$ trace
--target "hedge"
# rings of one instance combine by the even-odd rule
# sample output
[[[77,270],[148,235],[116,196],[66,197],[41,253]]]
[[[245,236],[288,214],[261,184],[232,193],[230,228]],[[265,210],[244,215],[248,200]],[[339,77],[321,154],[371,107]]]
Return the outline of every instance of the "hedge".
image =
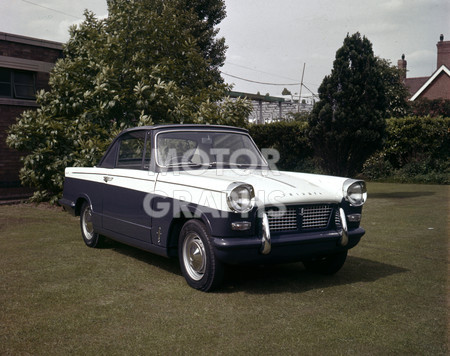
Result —
[[[306,134],[308,127],[307,122],[300,122],[296,121],[288,122],[285,121],[262,125],[254,124],[249,126],[249,131],[258,147],[263,150],[268,148],[278,150],[280,158],[276,165],[279,170],[298,171],[309,171],[315,167],[312,163],[313,151]]]
[[[367,180],[384,180],[405,182],[450,184],[450,118],[436,117],[438,118],[412,116],[403,118],[392,118],[387,120],[386,137],[382,148],[367,160],[361,173]],[[272,148],[278,150],[280,158],[276,168],[283,170],[311,172],[321,172],[314,164],[314,154],[307,135],[308,127],[307,122],[280,122],[262,125],[250,125],[249,131],[259,148]]]
[[[450,184],[450,166],[449,162],[450,152],[450,118],[414,117],[388,119],[386,137],[383,148],[366,161],[362,173],[370,179],[389,179],[402,182],[435,183]]]

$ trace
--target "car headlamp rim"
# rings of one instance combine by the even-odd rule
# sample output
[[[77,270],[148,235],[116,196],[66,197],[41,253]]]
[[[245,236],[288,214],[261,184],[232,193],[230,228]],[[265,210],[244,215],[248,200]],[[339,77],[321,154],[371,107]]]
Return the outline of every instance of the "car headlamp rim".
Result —
[[[234,212],[243,213],[249,212],[254,207],[255,195],[254,189],[252,185],[246,183],[238,182],[234,182],[228,186],[226,193],[226,198],[228,207]],[[247,198],[248,202],[242,205],[242,199],[239,203],[240,198],[243,194],[247,194]],[[243,192],[246,191],[246,193]]]
[[[364,205],[367,199],[367,190],[365,182],[361,180],[349,179],[344,182],[343,189],[344,199],[350,203],[350,205],[358,207]]]

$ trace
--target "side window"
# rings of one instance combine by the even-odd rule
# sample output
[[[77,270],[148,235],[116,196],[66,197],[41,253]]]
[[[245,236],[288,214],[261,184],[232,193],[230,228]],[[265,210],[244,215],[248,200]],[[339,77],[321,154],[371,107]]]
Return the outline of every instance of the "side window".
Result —
[[[144,154],[145,152],[145,161],[149,160],[150,152],[146,153],[145,145],[146,141],[145,139],[146,133],[145,131],[139,131],[137,132],[132,132],[127,134],[122,137],[119,143],[118,153],[116,165],[116,168],[133,169],[142,169]],[[143,164],[148,166],[149,162]]]

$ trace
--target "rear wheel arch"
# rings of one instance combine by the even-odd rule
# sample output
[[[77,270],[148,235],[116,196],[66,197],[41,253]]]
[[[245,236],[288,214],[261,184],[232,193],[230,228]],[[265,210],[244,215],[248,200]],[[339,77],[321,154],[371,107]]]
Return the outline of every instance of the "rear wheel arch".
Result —
[[[75,216],[80,216],[81,212],[81,209],[85,201],[86,202],[91,206],[92,209],[92,203],[89,197],[85,195],[78,197],[75,204]]]
[[[76,216],[80,216],[81,210],[81,206],[82,208],[83,203],[87,201],[84,197],[81,197],[77,199],[75,206],[75,214]]]
[[[85,243],[88,247],[101,247],[105,239],[99,233],[95,231],[92,218],[92,207],[89,201],[83,199],[81,203],[80,214],[80,222],[81,234],[83,239]]]

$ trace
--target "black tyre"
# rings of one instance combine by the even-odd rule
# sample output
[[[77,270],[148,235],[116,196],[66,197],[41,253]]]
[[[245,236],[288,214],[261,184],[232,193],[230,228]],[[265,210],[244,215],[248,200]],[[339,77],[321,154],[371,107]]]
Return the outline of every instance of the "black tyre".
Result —
[[[96,247],[101,247],[103,240],[102,236],[95,232],[93,227],[92,216],[92,211],[91,207],[89,203],[85,201],[82,206],[80,212],[80,221],[81,233],[84,241],[87,246],[95,248]]]
[[[178,252],[181,270],[183,275],[190,286],[196,289],[206,292],[213,290],[219,286],[223,278],[224,265],[215,257],[211,243],[211,237],[209,232],[205,225],[200,220],[189,220],[184,225],[180,232],[178,248]]]
[[[326,275],[330,275],[334,274],[340,270],[344,264],[346,260],[347,254],[347,249],[345,251],[308,261],[304,261],[303,264],[305,265],[306,269],[312,272],[318,273]]]

